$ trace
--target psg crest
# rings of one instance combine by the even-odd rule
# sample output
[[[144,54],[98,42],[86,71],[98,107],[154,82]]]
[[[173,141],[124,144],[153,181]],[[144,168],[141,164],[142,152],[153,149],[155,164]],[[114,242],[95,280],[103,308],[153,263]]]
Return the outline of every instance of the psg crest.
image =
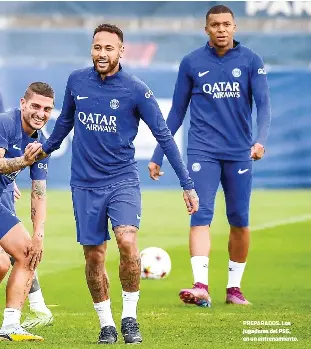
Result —
[[[117,109],[119,107],[120,103],[117,99],[112,99],[110,102],[110,107],[113,109]]]

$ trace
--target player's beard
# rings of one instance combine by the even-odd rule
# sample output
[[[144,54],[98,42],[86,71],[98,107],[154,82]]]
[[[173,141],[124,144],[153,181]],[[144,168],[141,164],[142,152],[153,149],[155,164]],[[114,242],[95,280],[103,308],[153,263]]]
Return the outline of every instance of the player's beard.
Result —
[[[38,130],[42,129],[43,127],[46,123],[46,119],[39,118],[36,114],[37,113],[30,114],[32,113],[28,113],[27,115],[23,117],[23,119],[26,125],[31,128],[31,129],[35,131]],[[35,118],[39,119],[41,121],[37,122],[35,121]]]
[[[106,68],[102,68],[98,67],[98,61],[102,59],[98,59],[94,60],[93,58],[94,69],[101,75],[103,75],[105,76],[114,70],[119,63],[119,58],[120,60],[119,54],[113,61],[109,58],[107,58],[107,62],[108,64]]]

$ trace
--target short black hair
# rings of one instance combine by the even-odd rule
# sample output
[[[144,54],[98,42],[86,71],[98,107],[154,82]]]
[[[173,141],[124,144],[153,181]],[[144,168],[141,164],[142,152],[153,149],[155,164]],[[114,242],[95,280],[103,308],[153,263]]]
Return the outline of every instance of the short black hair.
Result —
[[[93,39],[97,33],[100,32],[104,32],[115,33],[119,38],[122,43],[123,43],[123,33],[121,29],[115,25],[109,24],[99,24],[95,29],[93,35]]]
[[[231,9],[228,7],[224,5],[216,5],[209,10],[206,15],[206,21],[208,21],[208,18],[210,14],[214,14],[229,13],[232,15],[232,16],[234,20],[234,15]]]
[[[33,94],[36,94],[51,98],[54,100],[55,96],[53,88],[48,84],[47,83],[39,82],[34,82],[30,84],[26,90],[23,98],[27,100],[31,98]]]

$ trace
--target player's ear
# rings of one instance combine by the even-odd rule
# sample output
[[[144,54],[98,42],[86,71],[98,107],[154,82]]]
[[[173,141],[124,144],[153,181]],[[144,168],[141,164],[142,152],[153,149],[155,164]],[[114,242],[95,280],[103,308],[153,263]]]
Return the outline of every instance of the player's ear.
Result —
[[[23,109],[24,105],[25,107],[26,102],[25,98],[21,98],[20,101],[20,108]]]
[[[209,37],[208,27],[206,23],[205,30],[206,33]]]
[[[123,43],[120,49],[120,58],[122,58],[124,53],[124,46]]]
[[[233,30],[234,34],[236,31],[236,24],[234,23]]]

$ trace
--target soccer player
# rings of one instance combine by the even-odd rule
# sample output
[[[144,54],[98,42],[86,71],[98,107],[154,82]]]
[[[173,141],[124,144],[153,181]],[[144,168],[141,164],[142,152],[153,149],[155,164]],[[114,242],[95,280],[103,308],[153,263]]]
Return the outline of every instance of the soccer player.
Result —
[[[198,210],[198,199],[188,172],[182,160],[175,142],[165,122],[152,91],[136,77],[125,72],[119,62],[124,50],[122,31],[114,25],[102,24],[95,29],[91,48],[93,66],[88,68],[75,71],[70,75],[67,84],[62,110],[51,136],[42,148],[47,155],[57,149],[73,127],[75,129],[72,148],[72,170],[71,181],[73,205],[77,229],[77,241],[83,246],[86,263],[85,272],[87,282],[100,323],[101,329],[98,342],[104,344],[117,342],[117,330],[111,311],[109,293],[109,284],[105,266],[107,242],[110,238],[108,230],[108,216],[110,219],[120,253],[119,275],[122,286],[123,308],[121,330],[125,343],[141,343],[142,339],[137,321],[137,306],[139,295],[141,265],[137,242],[137,234],[141,217],[141,197],[137,165],[134,156],[135,151],[133,141],[137,133],[140,118],[146,123],[161,146],[179,177],[181,186],[184,190],[184,198],[190,215]]]
[[[249,228],[249,206],[252,178],[252,160],[260,160],[263,156],[271,117],[268,85],[263,62],[260,56],[233,39],[236,27],[232,11],[226,6],[218,5],[213,7],[207,12],[205,30],[209,37],[207,44],[186,55],[181,61],[174,93],[172,106],[166,123],[174,135],[184,120],[189,101],[191,117],[187,151],[189,172],[194,181],[196,190],[200,198],[200,209],[191,218],[189,243],[194,283],[193,288],[181,290],[179,295],[182,301],[200,306],[210,306],[211,301],[208,289],[208,269],[210,249],[210,226],[213,217],[215,196],[220,182],[224,190],[227,217],[230,227],[228,251],[230,260],[226,293],[226,302],[236,304],[249,304],[241,292],[240,285],[246,262],[249,246],[250,233]],[[163,151],[157,145],[149,166],[151,179],[158,179],[164,172],[160,172],[163,158]],[[258,129],[256,138],[252,140],[252,97],[254,97],[257,109],[257,123]]]
[[[0,340],[17,341],[35,340],[42,341],[43,338],[27,332],[20,325],[21,310],[34,278],[35,269],[41,260],[43,251],[44,226],[46,211],[46,182],[48,159],[39,162],[35,162],[41,150],[41,143],[46,140],[41,130],[48,120],[54,107],[54,92],[50,86],[41,82],[35,82],[28,87],[20,103],[21,109],[13,109],[0,115],[0,218],[1,222],[0,229],[0,236],[1,280],[5,274],[5,269],[9,268],[10,263],[8,255],[12,256],[15,260],[13,268],[8,280],[6,294],[6,305],[3,322],[0,332]],[[31,206],[31,215],[34,231],[32,239],[14,212],[14,207],[6,208],[13,203],[13,198],[5,206],[2,202],[3,190],[14,181],[19,172],[30,165],[30,175],[32,179]]]
[[[51,311],[47,307],[44,300],[38,278],[37,272],[35,272],[35,276],[30,290],[28,295],[30,311],[26,318],[22,324],[22,328],[28,329],[38,327],[42,327],[51,324],[53,321],[53,317]],[[16,215],[14,202],[22,196],[15,182],[8,184],[1,194],[0,201],[12,214]],[[2,248],[0,255],[0,281],[4,278],[9,269],[10,265],[8,263],[7,257]],[[42,167],[34,166],[32,170],[32,176],[33,182],[32,189],[35,185],[37,180],[41,180],[42,175],[47,169],[47,163],[43,162]],[[0,113],[5,113],[4,105],[1,94],[0,95]],[[14,264],[14,260],[11,256],[11,263]]]

